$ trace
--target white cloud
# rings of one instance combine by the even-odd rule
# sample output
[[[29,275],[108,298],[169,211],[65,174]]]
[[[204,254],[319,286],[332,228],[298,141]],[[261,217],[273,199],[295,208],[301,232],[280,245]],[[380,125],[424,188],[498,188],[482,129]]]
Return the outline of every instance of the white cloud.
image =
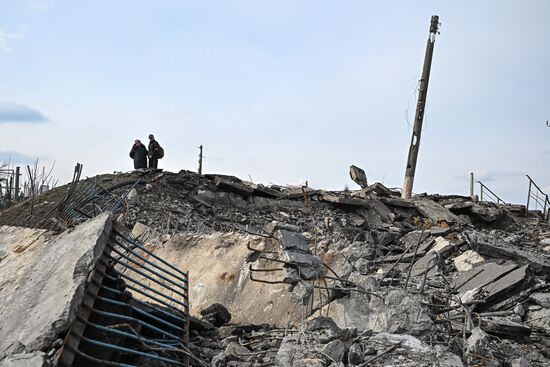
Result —
[[[49,10],[49,8],[50,4],[48,2],[44,1],[30,1],[28,4],[29,8],[34,11],[41,12],[45,12]]]
[[[20,122],[29,123],[42,123],[48,121],[47,117],[41,112],[31,107],[23,105],[19,105],[12,102],[4,102],[0,101],[0,124],[5,123],[22,123]]]
[[[2,29],[0,29],[0,51],[6,53],[11,53],[12,51],[11,47],[10,46],[11,42],[17,40],[21,40],[23,39],[25,35],[26,27],[20,27],[20,29],[16,32],[10,32],[6,30]]]

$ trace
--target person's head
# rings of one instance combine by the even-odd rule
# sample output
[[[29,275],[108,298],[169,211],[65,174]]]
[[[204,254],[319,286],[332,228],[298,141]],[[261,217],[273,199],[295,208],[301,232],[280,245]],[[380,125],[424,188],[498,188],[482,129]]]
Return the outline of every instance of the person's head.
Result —
[[[135,140],[135,145],[140,146],[141,145],[141,141],[138,139]]]
[[[154,140],[154,135],[152,134],[149,135],[149,140],[152,141]]]

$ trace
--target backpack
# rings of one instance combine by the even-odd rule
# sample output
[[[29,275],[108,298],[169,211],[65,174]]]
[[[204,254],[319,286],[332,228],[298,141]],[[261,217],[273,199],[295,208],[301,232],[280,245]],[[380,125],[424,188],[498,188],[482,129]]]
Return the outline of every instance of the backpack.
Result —
[[[162,159],[164,156],[164,150],[159,144],[158,155],[158,159]]]

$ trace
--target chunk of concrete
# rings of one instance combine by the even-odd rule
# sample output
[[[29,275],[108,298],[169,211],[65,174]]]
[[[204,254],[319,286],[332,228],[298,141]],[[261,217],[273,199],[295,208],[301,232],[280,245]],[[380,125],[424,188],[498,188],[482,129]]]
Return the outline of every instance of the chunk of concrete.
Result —
[[[340,338],[342,335],[342,331],[337,325],[332,318],[328,317],[324,317],[320,316],[306,321],[304,324],[304,331],[310,333],[315,334],[315,339],[319,340],[320,343],[327,343],[336,339]]]
[[[460,221],[458,217],[443,206],[432,200],[427,199],[423,199],[415,202],[416,208],[421,215],[425,217],[430,219],[434,223],[446,222],[451,223],[459,223]]]
[[[487,350],[489,343],[489,336],[481,328],[477,327],[472,330],[471,336],[466,340],[465,347],[469,354],[484,356],[488,352]]]
[[[430,251],[433,251],[437,253],[442,257],[446,257],[448,253],[452,251],[455,246],[456,248],[456,244],[448,240],[443,237],[440,236],[435,238],[435,244]]]
[[[532,327],[541,331],[545,333],[550,336],[550,308],[544,308],[536,311],[529,311],[528,314],[527,321]]]
[[[144,243],[148,243],[153,242],[160,238],[160,234],[148,226],[140,222],[136,222],[133,228],[131,233],[134,238]]]
[[[49,367],[52,365],[47,361],[45,353],[39,351],[37,352],[19,354],[6,358],[0,362],[0,367]]]
[[[226,307],[218,303],[214,303],[201,311],[200,313],[204,318],[206,320],[216,327],[219,327],[230,322],[231,320],[231,314]]]
[[[453,259],[454,264],[457,269],[462,272],[470,270],[477,266],[481,265],[485,261],[483,257],[482,257],[476,252],[472,250],[468,250]]]
[[[550,308],[550,293],[536,292],[534,293],[533,293],[529,296],[531,300],[532,300],[539,305],[546,308]]]
[[[330,342],[323,347],[321,351],[326,355],[330,357],[334,361],[338,362],[342,361],[343,358],[346,351],[346,347],[344,342],[339,339],[337,339]]]
[[[513,367],[529,367],[529,363],[526,359],[522,358],[518,358],[511,361],[510,362],[510,366]]]
[[[283,249],[288,250],[295,250],[300,251],[306,253],[309,251],[308,244],[308,240],[302,234],[282,229],[284,230],[278,230],[275,235],[279,241]]]
[[[283,254],[284,261],[285,261],[291,264],[299,266],[308,266],[313,267],[314,265],[315,259],[314,261],[314,256],[310,254],[305,254],[301,252],[293,251],[284,251]]]
[[[359,331],[372,330],[375,332],[385,332],[389,330],[393,330],[414,335],[420,335],[430,330],[433,326],[433,322],[429,315],[428,309],[420,303],[420,298],[405,291],[400,289],[391,290],[385,298],[381,298],[363,293],[353,292],[347,297],[342,298],[335,300],[331,303],[327,314],[334,319],[338,326],[342,328],[353,327]]]
[[[43,243],[38,243],[30,247],[24,252],[3,260],[0,269],[0,282],[2,286],[2,297],[0,297],[0,319],[2,323],[0,330],[0,359],[9,350],[14,351],[13,345],[18,344],[23,347],[14,349],[19,353],[44,350],[58,338],[60,334],[67,331],[75,316],[75,312],[83,297],[86,281],[96,262],[104,250],[110,231],[112,218],[110,213],[103,213],[72,229],[52,237]]]
[[[413,336],[409,335],[392,334],[390,333],[382,332],[372,337],[371,340],[376,342],[380,342],[384,344],[395,344],[400,343],[402,347],[405,347],[414,352],[425,353],[429,352],[430,348],[417,338]]]
[[[363,362],[363,352],[362,347],[360,343],[353,343],[349,349],[348,352],[348,364],[353,365],[357,365]]]

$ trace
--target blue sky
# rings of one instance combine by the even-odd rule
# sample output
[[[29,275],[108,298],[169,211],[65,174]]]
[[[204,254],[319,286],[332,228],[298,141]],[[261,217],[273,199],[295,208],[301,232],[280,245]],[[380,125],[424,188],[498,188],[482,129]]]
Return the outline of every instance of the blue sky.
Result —
[[[438,13],[442,26],[436,41],[425,122],[414,191],[467,194],[471,170],[506,201],[525,202],[528,174],[550,193],[550,130],[545,123],[550,117],[550,33],[548,1],[464,1],[458,2],[352,1],[0,1],[0,157],[40,157],[43,162],[56,161],[55,175],[67,181],[76,162],[84,163],[84,175],[132,169],[128,154],[133,140],[154,133],[167,153],[160,166],[169,170],[196,169],[199,144],[205,147],[204,172],[233,174],[256,182],[290,184],[307,179],[312,186],[333,189],[354,188],[347,171],[351,163],[365,169],[370,181],[380,181],[393,188],[402,184],[415,104],[415,90],[421,72],[430,16]]]

